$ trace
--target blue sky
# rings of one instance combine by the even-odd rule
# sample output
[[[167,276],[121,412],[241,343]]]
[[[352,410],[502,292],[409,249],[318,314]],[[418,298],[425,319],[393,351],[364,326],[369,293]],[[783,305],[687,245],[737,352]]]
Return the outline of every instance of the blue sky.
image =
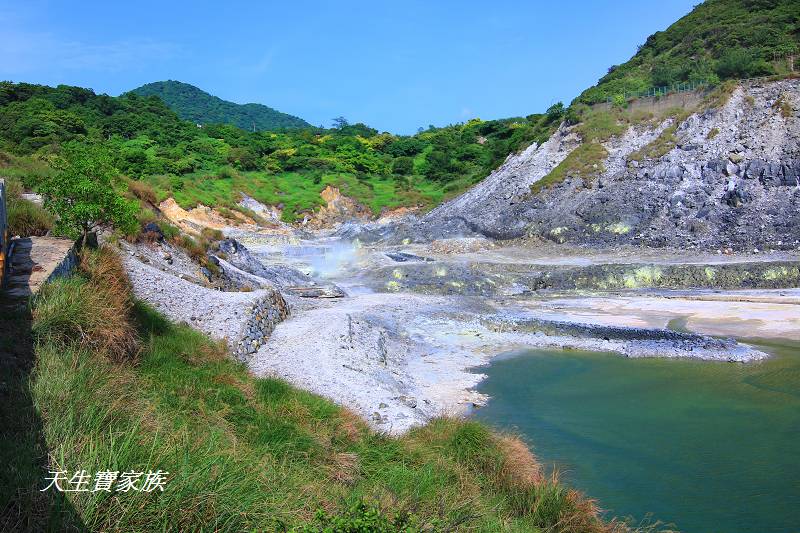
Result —
[[[305,1],[149,2],[53,2],[0,0],[0,79],[90,87],[97,92],[116,95],[151,81],[174,79],[188,82],[229,101],[262,103],[317,124],[329,125],[331,118],[341,115],[386,131],[406,134],[431,124],[439,126],[476,117],[486,119],[539,113],[558,100],[566,103],[604,74],[608,66],[626,61],[652,32],[662,30],[689,11],[699,0],[631,1],[421,1],[317,2]]]

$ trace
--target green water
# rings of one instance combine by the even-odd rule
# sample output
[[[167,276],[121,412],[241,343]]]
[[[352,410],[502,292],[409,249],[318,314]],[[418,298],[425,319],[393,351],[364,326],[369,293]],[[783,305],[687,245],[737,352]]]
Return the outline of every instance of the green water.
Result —
[[[492,397],[488,405],[474,415],[495,426],[520,431],[544,464],[558,466],[569,482],[596,499],[613,515],[644,519],[647,513],[688,533],[733,532],[800,532],[800,345],[765,345],[761,347],[775,356],[767,361],[747,365],[659,359],[628,359],[618,355],[568,351],[529,351],[502,356],[481,371],[489,375],[479,389]]]

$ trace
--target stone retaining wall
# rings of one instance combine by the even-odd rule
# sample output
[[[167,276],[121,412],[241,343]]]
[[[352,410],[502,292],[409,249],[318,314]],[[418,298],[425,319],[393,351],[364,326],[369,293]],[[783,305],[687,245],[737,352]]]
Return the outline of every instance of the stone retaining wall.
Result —
[[[246,361],[250,355],[254,354],[260,347],[264,345],[277,324],[289,316],[290,312],[288,305],[278,291],[272,291],[267,296],[254,302],[246,308],[246,312],[249,316],[242,329],[236,345],[231,347],[236,358],[242,361]]]
[[[78,257],[77,253],[78,247],[76,242],[69,250],[60,262],[54,268],[45,281],[48,282],[58,277],[65,277],[71,274],[78,264]]]

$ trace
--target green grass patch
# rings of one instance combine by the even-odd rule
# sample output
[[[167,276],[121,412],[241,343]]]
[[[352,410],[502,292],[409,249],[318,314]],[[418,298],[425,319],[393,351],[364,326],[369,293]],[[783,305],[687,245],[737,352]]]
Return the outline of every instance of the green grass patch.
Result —
[[[421,176],[358,175],[345,173],[301,172],[288,172],[273,174],[254,172],[235,172],[227,177],[205,173],[199,173],[178,180],[164,176],[152,176],[144,178],[154,190],[159,202],[171,196],[186,210],[201,204],[224,209],[242,210],[237,205],[241,191],[267,205],[279,206],[282,210],[282,220],[291,223],[303,218],[304,214],[313,212],[325,204],[319,194],[328,186],[336,187],[344,194],[369,209],[373,216],[377,216],[384,210],[402,207],[412,207],[432,208],[445,199],[459,194],[474,184],[476,177],[467,177],[445,184],[428,180]]]
[[[598,142],[584,142],[575,149],[546,176],[531,185],[531,193],[536,194],[561,182],[568,177],[578,177],[583,179],[585,186],[589,184],[591,179],[604,171],[603,162],[608,155],[607,150]]]
[[[11,236],[18,235],[22,237],[46,235],[53,227],[55,220],[52,214],[39,205],[22,198],[25,187],[22,180],[18,177],[4,175],[5,184],[8,230]],[[9,156],[0,152],[0,162],[11,160]],[[3,169],[3,174],[7,174],[7,169]]]

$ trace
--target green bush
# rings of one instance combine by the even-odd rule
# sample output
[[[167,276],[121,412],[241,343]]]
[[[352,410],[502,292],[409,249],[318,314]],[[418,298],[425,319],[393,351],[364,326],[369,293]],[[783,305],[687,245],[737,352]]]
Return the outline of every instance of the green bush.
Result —
[[[725,52],[718,61],[716,67],[716,73],[721,79],[740,78],[746,78],[768,74],[772,73],[772,69],[752,51],[741,48],[736,48]]]
[[[554,122],[562,119],[565,113],[565,111],[563,103],[559,101],[548,108],[546,112],[546,117],[549,122]]]
[[[398,175],[409,175],[413,173],[413,158],[405,156],[402,156],[395,159],[392,164],[392,173]]]

